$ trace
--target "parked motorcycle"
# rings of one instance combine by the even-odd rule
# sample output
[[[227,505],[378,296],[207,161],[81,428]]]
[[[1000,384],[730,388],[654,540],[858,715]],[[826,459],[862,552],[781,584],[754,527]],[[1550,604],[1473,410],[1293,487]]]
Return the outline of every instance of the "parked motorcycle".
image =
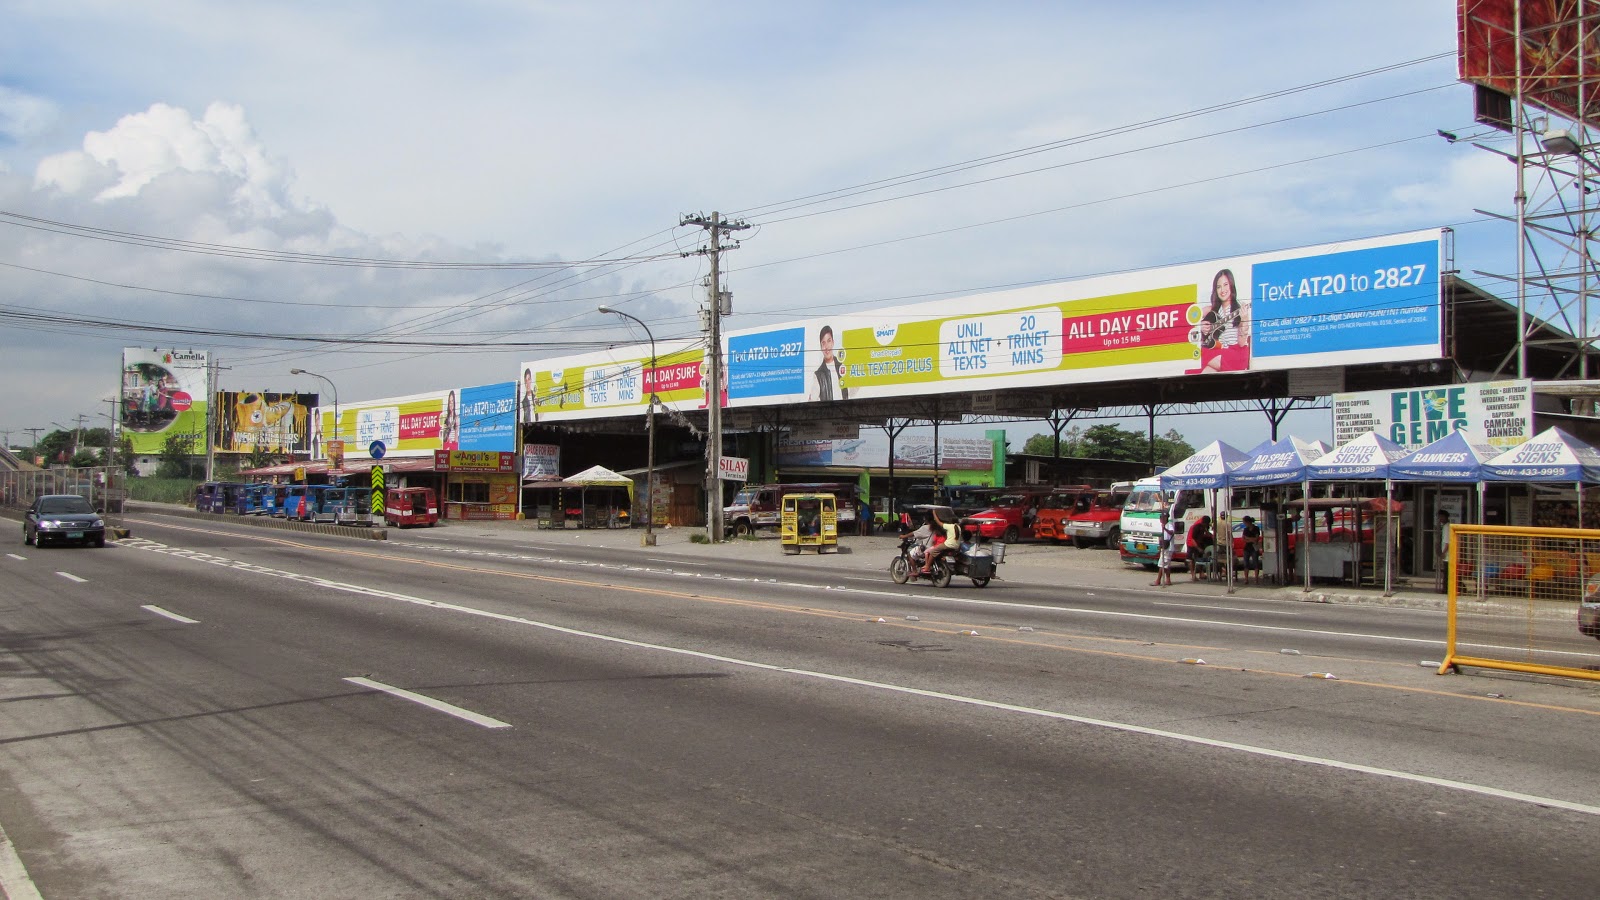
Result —
[[[925,575],[921,570],[924,562],[923,549],[919,540],[911,535],[903,536],[896,556],[890,561],[889,572],[896,584],[904,584],[915,578],[927,578],[937,587],[947,587],[955,576],[967,576],[976,587],[985,587],[997,575],[996,568],[1004,559],[1005,544],[985,539],[979,531],[980,522],[974,519],[961,519],[960,526],[965,538],[955,551],[940,554]]]

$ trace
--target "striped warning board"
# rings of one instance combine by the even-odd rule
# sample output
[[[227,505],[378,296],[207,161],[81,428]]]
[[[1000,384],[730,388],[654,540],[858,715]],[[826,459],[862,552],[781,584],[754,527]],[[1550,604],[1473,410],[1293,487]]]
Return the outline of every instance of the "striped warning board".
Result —
[[[370,471],[371,475],[371,512],[374,517],[381,517],[385,510],[385,474],[382,466],[373,465]]]

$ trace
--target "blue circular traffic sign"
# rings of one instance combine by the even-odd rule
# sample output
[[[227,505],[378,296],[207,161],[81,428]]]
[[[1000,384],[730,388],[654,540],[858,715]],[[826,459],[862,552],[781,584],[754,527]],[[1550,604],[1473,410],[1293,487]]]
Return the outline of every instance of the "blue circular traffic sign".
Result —
[[[369,456],[374,459],[379,459],[383,458],[386,452],[386,445],[380,440],[374,440],[369,446]]]

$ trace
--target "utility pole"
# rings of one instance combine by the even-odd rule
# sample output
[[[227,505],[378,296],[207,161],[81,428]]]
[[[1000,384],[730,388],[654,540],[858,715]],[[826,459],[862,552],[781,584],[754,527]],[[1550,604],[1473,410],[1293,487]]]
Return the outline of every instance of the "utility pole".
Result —
[[[217,413],[215,399],[218,361],[214,355],[207,353],[205,399],[206,404],[205,423],[205,481],[210,482],[214,480],[214,455],[215,449],[213,436],[215,417]]]
[[[38,427],[20,429],[30,434],[31,439],[30,448],[30,457],[29,462],[37,465],[38,453],[38,449],[37,445],[38,439],[38,434],[46,429]]]
[[[115,451],[117,432],[117,420],[118,400],[115,396],[102,400],[110,405],[111,411],[108,417],[109,421],[107,443],[107,452],[105,463],[108,467],[116,465],[115,458]]]
[[[707,537],[713,544],[723,539],[723,509],[720,473],[722,452],[722,368],[720,319],[722,315],[731,313],[731,295],[721,290],[720,253],[725,249],[737,249],[738,243],[725,248],[721,243],[722,232],[743,230],[751,227],[742,221],[732,222],[722,219],[716,210],[708,218],[700,214],[680,217],[680,225],[694,225],[710,231],[710,247],[691,252],[709,256],[708,304],[704,326],[708,336],[707,356],[708,364],[703,382],[703,389],[707,405],[707,462],[706,483],[707,505]]]

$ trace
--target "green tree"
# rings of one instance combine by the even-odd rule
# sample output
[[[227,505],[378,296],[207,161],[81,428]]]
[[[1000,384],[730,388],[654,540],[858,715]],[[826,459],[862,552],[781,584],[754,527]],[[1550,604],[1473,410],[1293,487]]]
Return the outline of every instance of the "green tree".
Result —
[[[158,477],[173,478],[193,478],[194,461],[193,452],[196,438],[191,434],[173,433],[165,438],[159,457]]]
[[[119,441],[118,458],[114,464],[122,466],[127,475],[137,475],[137,470],[135,464],[136,456],[133,446],[133,440],[131,435],[124,433]]]
[[[1170,429],[1167,433],[1156,438],[1155,442],[1156,462],[1157,466],[1169,466],[1192,455],[1196,450],[1174,429]]]
[[[1113,424],[1100,424],[1082,430],[1075,426],[1062,435],[1060,456],[1067,457],[1110,459],[1146,462],[1150,457],[1150,442],[1144,433],[1127,430]],[[1193,454],[1193,448],[1173,429],[1155,439],[1155,461],[1157,465],[1169,465]],[[1035,434],[1024,443],[1023,453],[1037,455],[1052,455],[1053,436],[1048,434]]]
[[[1077,455],[1090,458],[1142,461],[1149,459],[1149,444],[1147,438],[1141,433],[1126,430],[1116,425],[1108,423],[1089,427],[1084,433]]]
[[[39,455],[43,457],[45,466],[69,463],[73,452],[74,434],[72,430],[55,430],[39,439],[38,444]]]

